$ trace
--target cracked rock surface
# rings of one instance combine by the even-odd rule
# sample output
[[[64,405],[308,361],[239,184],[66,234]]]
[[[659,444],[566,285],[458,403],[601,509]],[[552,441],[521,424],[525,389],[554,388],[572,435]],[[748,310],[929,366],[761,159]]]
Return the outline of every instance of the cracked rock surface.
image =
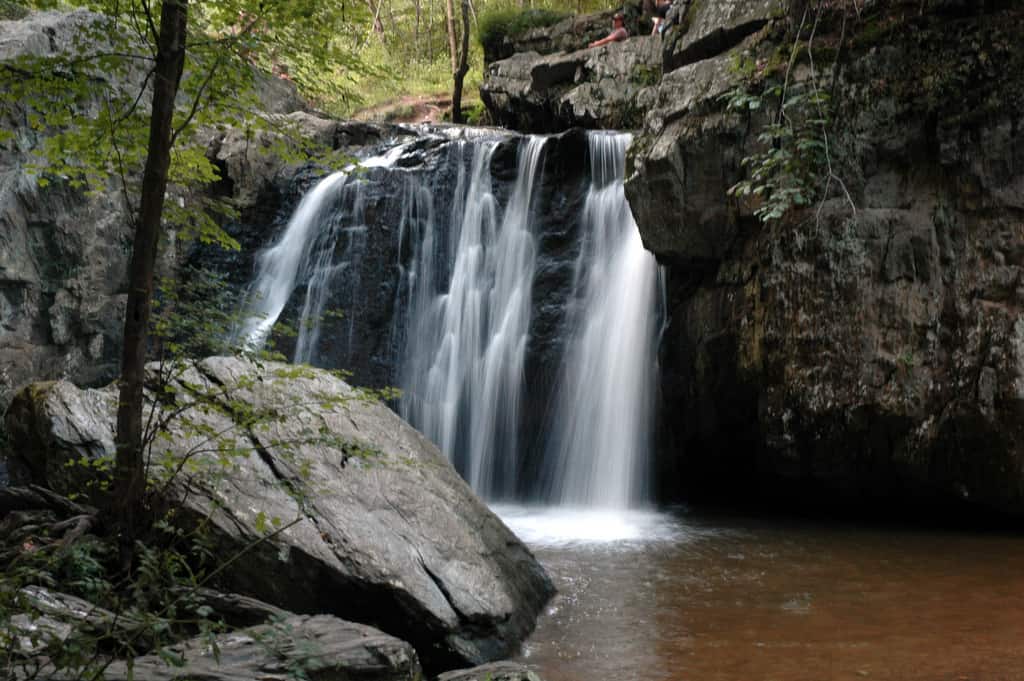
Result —
[[[179,474],[167,492],[187,513],[213,518],[222,557],[227,558],[272,529],[270,519],[293,524],[252,550],[229,571],[227,588],[299,613],[327,613],[373,625],[414,644],[428,671],[477,664],[509,655],[533,628],[535,617],[554,590],[548,576],[521,542],[478,500],[436,447],[381,403],[368,400],[329,372],[274,363],[258,365],[234,358],[214,357],[188,365],[172,384],[176,392],[167,409],[184,406],[183,418],[174,419],[152,459],[191,455],[200,464],[195,472]],[[64,381],[31,385],[16,395],[5,420],[16,456],[8,461],[13,482],[32,481],[60,490],[81,488],[65,461],[114,453],[116,386],[83,391]],[[215,409],[189,409],[188,393],[201,387],[203,393],[218,395]],[[249,408],[280,415],[253,428],[238,425]],[[204,462],[228,450],[235,452],[227,466]],[[222,433],[215,452],[209,452],[208,432]]]
[[[217,636],[218,658],[213,655],[207,639],[197,638],[175,646],[172,650],[183,657],[185,664],[181,667],[170,666],[159,655],[153,654],[135,658],[130,674],[125,662],[114,663],[105,673],[105,678],[115,680],[136,678],[152,681],[173,681],[184,678],[214,681],[286,681],[300,675],[320,679],[358,679],[362,681],[416,681],[422,678],[415,651],[407,643],[367,626],[346,622],[330,616],[292,616],[273,624],[263,625]]]

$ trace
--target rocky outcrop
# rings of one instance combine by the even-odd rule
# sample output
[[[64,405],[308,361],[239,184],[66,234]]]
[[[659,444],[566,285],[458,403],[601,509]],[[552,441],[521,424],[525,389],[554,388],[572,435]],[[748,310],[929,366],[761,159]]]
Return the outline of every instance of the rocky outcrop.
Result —
[[[136,658],[130,671],[124,662],[116,662],[105,669],[104,678],[112,680],[143,679],[150,681],[175,681],[183,679],[203,679],[209,681],[285,681],[296,678],[335,679],[358,679],[362,681],[420,681],[422,677],[416,654],[410,645],[375,629],[329,616],[297,616],[293,615],[271,624],[261,625],[215,637],[216,654],[208,637],[201,637],[169,648],[163,656],[152,654]],[[168,656],[177,656],[184,663],[174,667],[167,662]]]
[[[484,61],[490,63],[505,59],[517,53],[534,52],[541,55],[547,55],[562,52],[572,52],[607,34],[613,16],[617,10],[610,10],[603,12],[585,15],[572,15],[552,25],[532,28],[512,36],[504,35],[498,40],[484,45]]]
[[[87,384],[111,379],[116,370],[124,302],[124,285],[130,232],[123,217],[123,201],[117,187],[112,184],[108,194],[89,196],[58,176],[44,189],[31,167],[43,136],[27,123],[27,112],[20,102],[0,112],[0,124],[14,135],[0,144],[0,408],[6,406],[15,387],[33,378],[66,377]],[[29,57],[44,58],[64,54],[98,19],[87,11],[34,13],[19,21],[0,22],[0,61]],[[83,100],[81,115],[89,115],[97,103]],[[135,77],[128,73],[125,85]]]
[[[669,20],[670,30],[666,30],[663,53],[663,64],[665,72],[670,72],[682,66],[721,54],[734,47],[744,38],[762,28],[772,20],[785,17],[793,0],[719,0],[715,2],[702,2],[698,0],[677,0],[670,11]]]
[[[656,37],[639,36],[598,48],[587,48],[564,54],[540,55],[534,52],[517,53],[506,59],[488,65],[480,96],[496,124],[526,132],[557,132],[576,126],[591,128],[628,129],[639,127],[653,95],[652,87],[660,77],[659,55],[660,45]]]
[[[34,678],[65,679],[77,678],[56,651],[99,639],[131,640],[139,657],[134,658],[131,671],[124,660],[104,660],[99,657],[108,652],[100,649],[90,664],[103,666],[105,679],[168,679],[200,678],[213,680],[288,679],[303,676],[390,681],[421,681],[422,673],[415,650],[407,643],[371,627],[325,615],[299,616],[250,598],[203,589],[188,596],[201,599],[210,621],[244,629],[177,642],[155,651],[153,642],[138,633],[151,627],[131,611],[114,613],[83,599],[37,586],[22,587],[16,601],[25,609],[0,625],[5,635],[14,637],[13,645],[7,647],[10,678]]]
[[[645,112],[653,100],[653,87],[660,78],[662,45],[659,38],[649,36],[650,25],[638,1],[624,3],[625,23],[631,38],[599,48],[586,48],[589,43],[608,34],[612,16],[619,8],[595,14],[572,16],[553,26],[532,29],[502,42],[502,49],[489,51],[486,56],[485,79],[480,91],[482,99],[496,124],[523,132],[542,133],[563,131],[573,127],[612,129],[632,129],[640,127]]]
[[[157,442],[154,462],[191,461],[167,488],[185,516],[209,517],[215,526],[221,556],[233,555],[280,524],[293,523],[249,552],[228,574],[227,588],[299,613],[328,613],[371,624],[412,643],[427,666],[435,670],[480,663],[509,655],[532,628],[536,615],[553,591],[550,580],[528,550],[473,494],[436,448],[383,405],[361,395],[327,372],[276,364],[258,366],[230,358],[211,358],[188,366],[158,394],[175,396],[164,408],[184,410]],[[17,481],[29,479],[57,490],[84,488],[67,461],[113,454],[115,387],[83,391],[65,382],[34,385],[19,394],[8,412],[6,424],[16,456],[8,462]],[[251,417],[250,408],[266,415],[266,421],[242,426]],[[192,403],[201,393],[212,396]]]
[[[538,674],[525,665],[508,662],[499,662],[479,666],[474,668],[446,672],[438,676],[437,681],[542,681]]]
[[[808,92],[813,81],[832,94],[828,166],[817,166],[816,186],[828,196],[765,226],[754,215],[761,202],[732,200],[726,190],[747,176],[742,160],[765,152],[757,138],[778,101],[766,94],[758,109],[728,111],[722,96],[740,86],[755,93],[786,76],[788,60],[779,56],[800,18],[772,19],[774,7],[745,2],[754,15],[705,16],[700,7],[730,3],[693,3],[690,33],[672,42],[671,55],[682,65],[666,74],[634,148],[627,192],[646,244],[670,265],[671,321],[664,344],[665,432],[662,481],[718,494],[770,490],[817,495],[818,500],[966,503],[1017,514],[1024,512],[1024,433],[1019,416],[1024,405],[1024,293],[1020,260],[1024,147],[1021,142],[1022,66],[1013,38],[1024,26],[1022,10],[1005,2],[959,9],[947,3],[877,4],[860,17],[847,17],[845,51],[836,53],[843,27],[839,15],[826,13],[815,33],[816,82],[805,52],[789,73],[790,93]]]

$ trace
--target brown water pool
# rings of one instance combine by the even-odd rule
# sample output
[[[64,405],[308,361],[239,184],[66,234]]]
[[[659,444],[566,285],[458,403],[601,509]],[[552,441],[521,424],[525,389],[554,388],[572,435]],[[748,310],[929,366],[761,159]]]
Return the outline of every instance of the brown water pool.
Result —
[[[677,513],[592,514],[553,509],[497,508],[500,515],[531,546],[560,589],[519,658],[535,667],[546,681],[677,680],[712,681],[1024,681],[1024,535],[934,531],[872,529],[801,522],[741,520]]]

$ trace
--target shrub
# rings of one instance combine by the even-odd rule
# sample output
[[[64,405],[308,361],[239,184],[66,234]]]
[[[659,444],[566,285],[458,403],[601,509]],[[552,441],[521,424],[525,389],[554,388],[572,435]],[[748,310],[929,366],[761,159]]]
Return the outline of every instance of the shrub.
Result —
[[[478,39],[486,55],[498,53],[505,38],[513,38],[532,28],[549,26],[567,17],[569,13],[546,9],[501,9],[487,12],[481,15],[479,22]]]

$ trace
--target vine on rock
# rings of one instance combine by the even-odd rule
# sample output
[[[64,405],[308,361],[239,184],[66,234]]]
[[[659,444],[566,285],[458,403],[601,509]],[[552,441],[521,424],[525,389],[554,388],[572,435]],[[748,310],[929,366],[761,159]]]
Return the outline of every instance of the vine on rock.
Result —
[[[845,184],[835,170],[833,159],[835,120],[831,89],[836,85],[840,57],[846,34],[846,7],[839,8],[843,19],[839,44],[830,69],[820,70],[815,64],[813,46],[819,22],[824,12],[836,10],[831,3],[818,3],[808,37],[803,37],[810,9],[805,9],[784,67],[763,60],[753,63],[741,58],[733,69],[742,76],[736,87],[720,96],[729,111],[750,114],[775,107],[757,136],[758,149],[742,159],[741,164],[747,171],[747,177],[728,188],[728,196],[759,201],[753,213],[764,224],[780,220],[792,210],[807,207],[819,200],[818,218],[825,199],[829,198],[834,186],[840,187],[854,214],[857,208]],[[796,66],[806,60],[808,70],[797,77]]]

